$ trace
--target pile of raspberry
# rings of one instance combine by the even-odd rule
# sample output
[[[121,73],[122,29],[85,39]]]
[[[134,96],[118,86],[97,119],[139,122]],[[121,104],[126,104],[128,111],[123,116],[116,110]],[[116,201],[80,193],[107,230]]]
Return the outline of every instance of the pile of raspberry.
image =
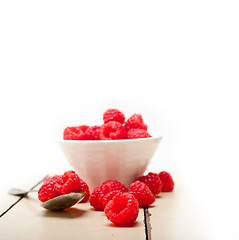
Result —
[[[128,225],[134,223],[138,216],[139,208],[149,206],[155,202],[155,196],[162,192],[172,192],[174,188],[174,182],[171,176],[168,172],[164,171],[157,173],[150,172],[146,175],[139,177],[132,183],[130,185],[129,189],[119,181],[110,179],[106,181],[94,189],[92,193],[90,194],[88,185],[74,171],[70,170],[61,175],[56,175],[52,177],[47,177],[38,192],[38,197],[40,201],[44,202],[55,197],[72,192],[86,192],[85,197],[79,202],[81,203],[89,201],[91,206],[95,208],[96,211],[104,211],[107,218],[113,223],[117,225]]]
[[[127,139],[147,138],[151,137],[147,130],[147,126],[144,122],[141,114],[133,114],[126,121],[125,116],[122,112],[117,109],[109,109],[104,112],[103,117],[103,124],[99,126],[97,125],[94,126],[82,125],[71,127],[67,127],[64,129],[63,138],[65,140],[106,140]]]
[[[89,198],[90,194],[89,187],[86,182],[81,179],[75,171],[71,170],[68,170],[70,171],[66,171],[63,175],[55,175],[51,177],[46,178],[43,183],[38,192],[38,197],[41,202],[44,202],[51,199],[61,195],[66,194],[73,192],[85,192],[86,194],[82,200],[79,202],[87,202]]]

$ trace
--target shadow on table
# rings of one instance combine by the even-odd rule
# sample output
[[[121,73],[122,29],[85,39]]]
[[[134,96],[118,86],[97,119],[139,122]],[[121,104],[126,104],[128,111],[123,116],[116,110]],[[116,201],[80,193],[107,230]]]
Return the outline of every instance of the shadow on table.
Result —
[[[131,224],[121,225],[116,225],[112,223],[110,223],[106,224],[107,227],[118,228],[129,228],[136,227],[140,227],[140,223],[137,221]]]
[[[45,210],[42,212],[42,216],[44,217],[61,218],[76,218],[81,217],[85,214],[86,214],[87,211],[85,210],[80,209],[72,207],[61,211],[53,211]]]

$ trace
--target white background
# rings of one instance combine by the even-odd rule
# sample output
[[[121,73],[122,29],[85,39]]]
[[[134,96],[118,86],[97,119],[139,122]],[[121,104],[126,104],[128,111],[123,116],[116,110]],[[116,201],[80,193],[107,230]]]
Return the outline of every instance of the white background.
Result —
[[[31,179],[35,175],[47,173],[61,173],[69,167],[57,144],[57,140],[61,139],[63,130],[67,126],[85,124],[93,125],[102,123],[102,114],[108,108],[118,108],[128,117],[134,113],[141,113],[152,135],[162,135],[163,139],[147,171],[168,170],[183,180],[197,204],[197,211],[206,223],[207,228],[203,229],[208,239],[238,239],[239,235],[237,228],[239,220],[238,196],[239,120],[238,108],[239,52],[239,8],[238,1],[130,1],[61,1],[0,1],[0,102],[1,106],[0,127],[0,177],[2,190]]]

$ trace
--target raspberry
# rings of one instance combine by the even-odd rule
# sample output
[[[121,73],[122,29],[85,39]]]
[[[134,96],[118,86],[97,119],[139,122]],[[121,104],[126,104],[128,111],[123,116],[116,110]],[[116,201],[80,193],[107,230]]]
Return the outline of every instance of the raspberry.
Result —
[[[103,199],[106,194],[112,191],[109,185],[105,184],[103,185],[101,185],[95,188],[91,194],[89,199],[90,205],[94,207],[95,209],[99,211],[103,211],[104,209]]]
[[[161,180],[163,184],[162,191],[163,192],[169,192],[173,191],[174,187],[174,182],[171,176],[168,172],[164,171],[163,171],[159,173],[160,180]]]
[[[92,126],[88,128],[85,133],[85,139],[88,140],[99,140],[100,126]]]
[[[90,127],[87,125],[81,125],[77,127],[84,132],[86,132],[86,130]]]
[[[150,172],[146,176],[142,176],[136,179],[137,180],[138,180],[146,184],[154,195],[155,195],[161,192],[162,188],[162,184],[163,185],[158,175],[158,174]]]
[[[102,125],[100,129],[100,140],[108,140],[121,139],[125,139],[126,137],[127,132],[125,128],[121,123],[115,121],[111,121]]]
[[[110,192],[105,195],[102,200],[103,202],[103,206],[105,209],[106,204],[111,200],[112,200],[113,197],[118,193],[124,193],[120,190],[114,190]]]
[[[103,115],[104,124],[105,123],[112,121],[115,121],[119,122],[123,124],[125,120],[125,118],[124,114],[117,109],[108,109]]]
[[[55,197],[72,192],[86,192],[86,193],[85,197],[81,200],[81,202],[85,202],[88,200],[89,196],[89,188],[87,184],[81,179],[79,177],[74,171],[66,171],[62,176],[56,175],[52,177],[48,177],[43,183],[41,187],[38,192],[38,197],[40,201],[44,202]]]
[[[77,126],[79,127],[67,127],[64,129],[63,138],[65,140],[85,140],[85,135],[83,131],[81,126]]]
[[[152,136],[146,131],[148,130],[140,129],[130,129],[127,133],[127,137],[125,138],[130,139],[144,138],[148,138]]]
[[[155,198],[153,194],[150,190],[147,185],[142,182],[138,181],[136,181],[130,185],[129,193],[131,193],[137,200],[139,204],[139,207],[147,207],[153,203],[155,202]]]
[[[111,191],[118,190],[122,191],[123,192],[128,192],[128,188],[126,186],[119,182],[120,181],[109,179],[111,180],[108,180],[103,183],[103,185],[107,184],[109,187],[110,185]]]
[[[142,118],[141,114],[134,114],[129,118],[128,119],[125,124],[125,126],[127,130],[132,129],[143,129],[147,130],[147,125],[143,122],[143,118]]]
[[[115,180],[110,179],[110,180],[105,181],[103,184],[95,188],[90,197],[90,203],[95,209],[100,211],[104,210],[106,199],[109,199],[113,197],[113,194],[112,197],[107,196],[105,200],[104,199],[105,196],[113,191],[128,192],[128,189],[121,183]]]
[[[115,180],[110,179],[102,183],[102,185],[107,184],[109,184],[113,181]]]
[[[81,179],[80,186],[81,184],[81,187],[80,192],[84,192],[86,193],[85,197],[79,202],[82,203],[87,202],[89,198],[90,194],[89,186],[88,186],[86,182]]]
[[[38,197],[41,202],[44,202],[51,199],[56,197],[60,195],[61,195],[61,187],[63,183],[62,177],[57,175],[55,176],[46,178],[43,183],[43,184],[40,188],[38,192]]]
[[[130,224],[136,221],[138,214],[139,211],[138,202],[132,194],[128,193],[119,193],[114,196],[112,200],[108,202],[104,210],[105,213],[108,219],[112,222],[117,225],[123,225]]]
[[[53,179],[54,178],[61,178],[61,176],[59,175],[54,175],[56,176],[51,176],[44,179],[43,184],[45,184],[50,183]]]
[[[66,194],[72,192],[86,192],[86,194],[84,198],[80,201],[81,203],[86,202],[89,198],[89,196],[90,194],[88,185],[81,179],[79,177],[74,171],[68,171],[63,174],[62,178],[64,182],[64,186],[63,184],[61,193],[64,194]]]

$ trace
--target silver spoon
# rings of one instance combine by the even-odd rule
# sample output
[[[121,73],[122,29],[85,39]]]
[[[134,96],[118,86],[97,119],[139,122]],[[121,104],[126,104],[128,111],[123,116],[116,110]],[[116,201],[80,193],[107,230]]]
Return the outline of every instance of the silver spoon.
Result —
[[[86,194],[85,192],[75,193],[77,192],[72,192],[72,193],[61,195],[59,196],[42,203],[41,206],[49,210],[53,211],[57,211],[65,209],[70,207],[74,205],[80,201]]]
[[[85,192],[79,192],[81,193],[74,192],[72,193],[61,195],[59,196],[42,203],[41,206],[49,210],[56,211],[62,210],[70,207],[74,205],[80,201],[86,194]],[[27,191],[20,189],[16,188],[12,188],[7,192],[10,194],[16,196],[22,196],[22,197],[26,195],[30,192],[35,192],[39,190],[31,190]]]

